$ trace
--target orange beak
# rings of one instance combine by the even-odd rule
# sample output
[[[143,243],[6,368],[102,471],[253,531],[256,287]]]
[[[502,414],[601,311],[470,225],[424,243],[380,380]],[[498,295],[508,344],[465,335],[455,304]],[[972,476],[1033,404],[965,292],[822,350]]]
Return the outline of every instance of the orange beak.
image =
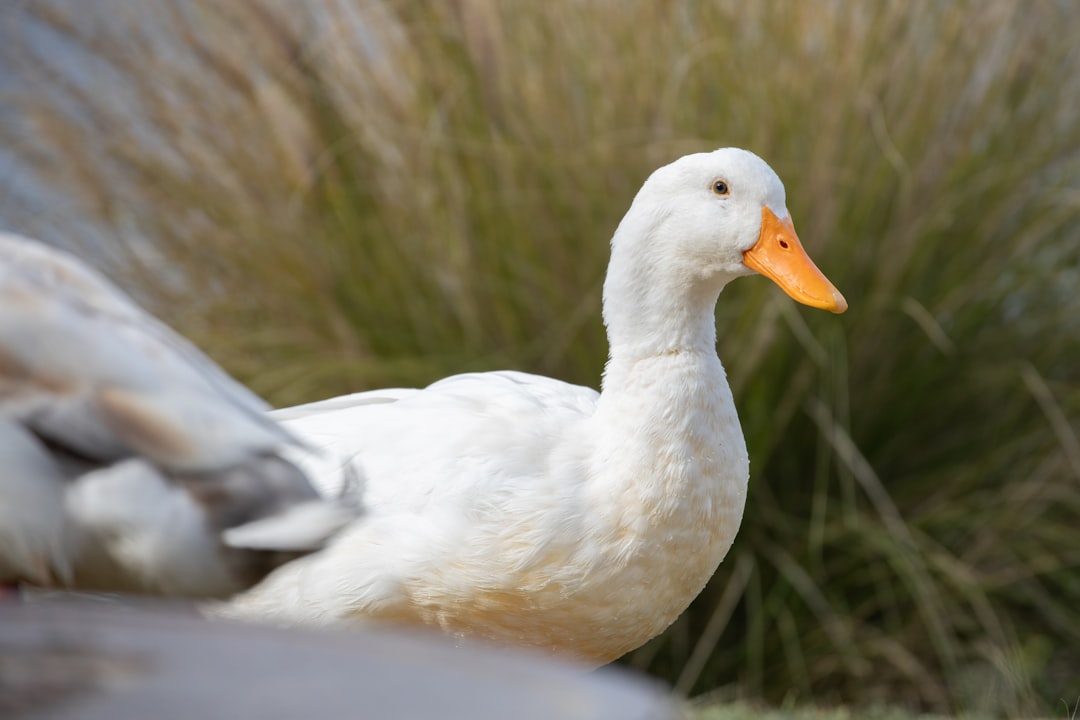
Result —
[[[773,281],[793,299],[806,305],[839,314],[844,312],[848,306],[843,296],[816,266],[803,249],[790,218],[781,221],[769,207],[763,207],[761,228],[759,238],[753,247],[743,253],[744,264]]]

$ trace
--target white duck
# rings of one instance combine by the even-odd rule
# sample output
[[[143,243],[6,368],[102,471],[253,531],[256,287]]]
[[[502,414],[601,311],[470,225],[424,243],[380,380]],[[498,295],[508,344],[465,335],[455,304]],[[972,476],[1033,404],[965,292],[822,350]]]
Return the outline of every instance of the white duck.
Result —
[[[322,499],[301,472],[279,453],[299,441],[264,414],[266,406],[186,341],[139,308],[107,280],[68,255],[18,236],[0,233],[0,584],[31,583],[40,586],[219,598],[248,587],[284,561],[319,548],[330,535],[356,516],[337,502]]]
[[[611,351],[600,392],[517,371],[452,376],[421,390],[371,391],[280,411],[274,416],[323,453],[300,461],[326,493],[337,493],[343,464],[361,478],[355,489],[367,512],[320,552],[289,564],[215,612],[228,616],[300,624],[326,624],[369,618],[436,626],[450,633],[545,649],[596,664],[608,662],[659,634],[690,604],[725,556],[741,523],[748,480],[748,457],[729,387],[715,349],[714,305],[722,288],[733,278],[758,272],[772,279],[799,302],[840,313],[847,302],[805,255],[788,215],[783,185],[769,166],[751,152],[730,148],[687,156],[651,174],[615,233],[602,303]]]

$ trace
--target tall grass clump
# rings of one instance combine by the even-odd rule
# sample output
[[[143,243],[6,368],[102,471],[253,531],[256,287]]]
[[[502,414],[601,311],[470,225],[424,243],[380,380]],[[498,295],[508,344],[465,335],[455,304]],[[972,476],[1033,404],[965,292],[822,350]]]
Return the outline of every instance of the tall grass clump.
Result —
[[[46,216],[23,212],[21,226],[68,227],[68,241],[95,246],[94,258],[254,389],[281,405],[380,385],[423,384],[452,372],[513,367],[596,386],[607,353],[598,309],[609,236],[648,172],[686,152],[737,144],[762,154],[784,179],[797,229],[818,263],[846,294],[852,309],[839,319],[798,307],[764,281],[739,280],[726,290],[718,309],[719,351],[728,368],[751,452],[752,488],[740,537],[710,586],[668,633],[627,658],[689,692],[780,702],[882,704],[1008,715],[1057,711],[1080,695],[1080,317],[1075,286],[1080,223],[1080,15],[1066,4],[987,0],[945,3],[733,2],[323,2],[181,0],[83,5],[42,0],[5,14],[22,31],[3,59],[20,77],[0,119],[0,137],[25,170],[65,200]]]

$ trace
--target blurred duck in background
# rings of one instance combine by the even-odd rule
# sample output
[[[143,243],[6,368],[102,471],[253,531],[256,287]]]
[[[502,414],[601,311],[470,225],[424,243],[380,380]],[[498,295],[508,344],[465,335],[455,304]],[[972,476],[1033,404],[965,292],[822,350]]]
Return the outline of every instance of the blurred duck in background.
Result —
[[[357,514],[354,508],[319,495],[303,474],[281,452],[301,443],[266,414],[267,406],[184,339],[144,311],[105,278],[70,255],[18,236],[0,233],[0,582],[8,589],[23,583],[42,587],[207,598],[223,598],[251,586],[280,564],[318,549]]]

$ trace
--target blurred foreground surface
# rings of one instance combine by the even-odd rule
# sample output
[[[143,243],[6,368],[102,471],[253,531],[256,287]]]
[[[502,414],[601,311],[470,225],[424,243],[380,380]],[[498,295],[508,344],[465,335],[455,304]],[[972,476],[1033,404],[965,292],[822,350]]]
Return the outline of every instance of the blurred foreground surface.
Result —
[[[272,720],[308,717],[435,718],[482,720],[498,718],[659,720],[676,717],[674,706],[660,687],[613,669],[585,674],[573,666],[502,649],[473,645],[459,646],[442,637],[381,628],[341,633],[300,631],[202,620],[189,609],[148,604],[137,606],[53,600],[0,607],[0,718],[78,718],[82,720],[223,718]]]

